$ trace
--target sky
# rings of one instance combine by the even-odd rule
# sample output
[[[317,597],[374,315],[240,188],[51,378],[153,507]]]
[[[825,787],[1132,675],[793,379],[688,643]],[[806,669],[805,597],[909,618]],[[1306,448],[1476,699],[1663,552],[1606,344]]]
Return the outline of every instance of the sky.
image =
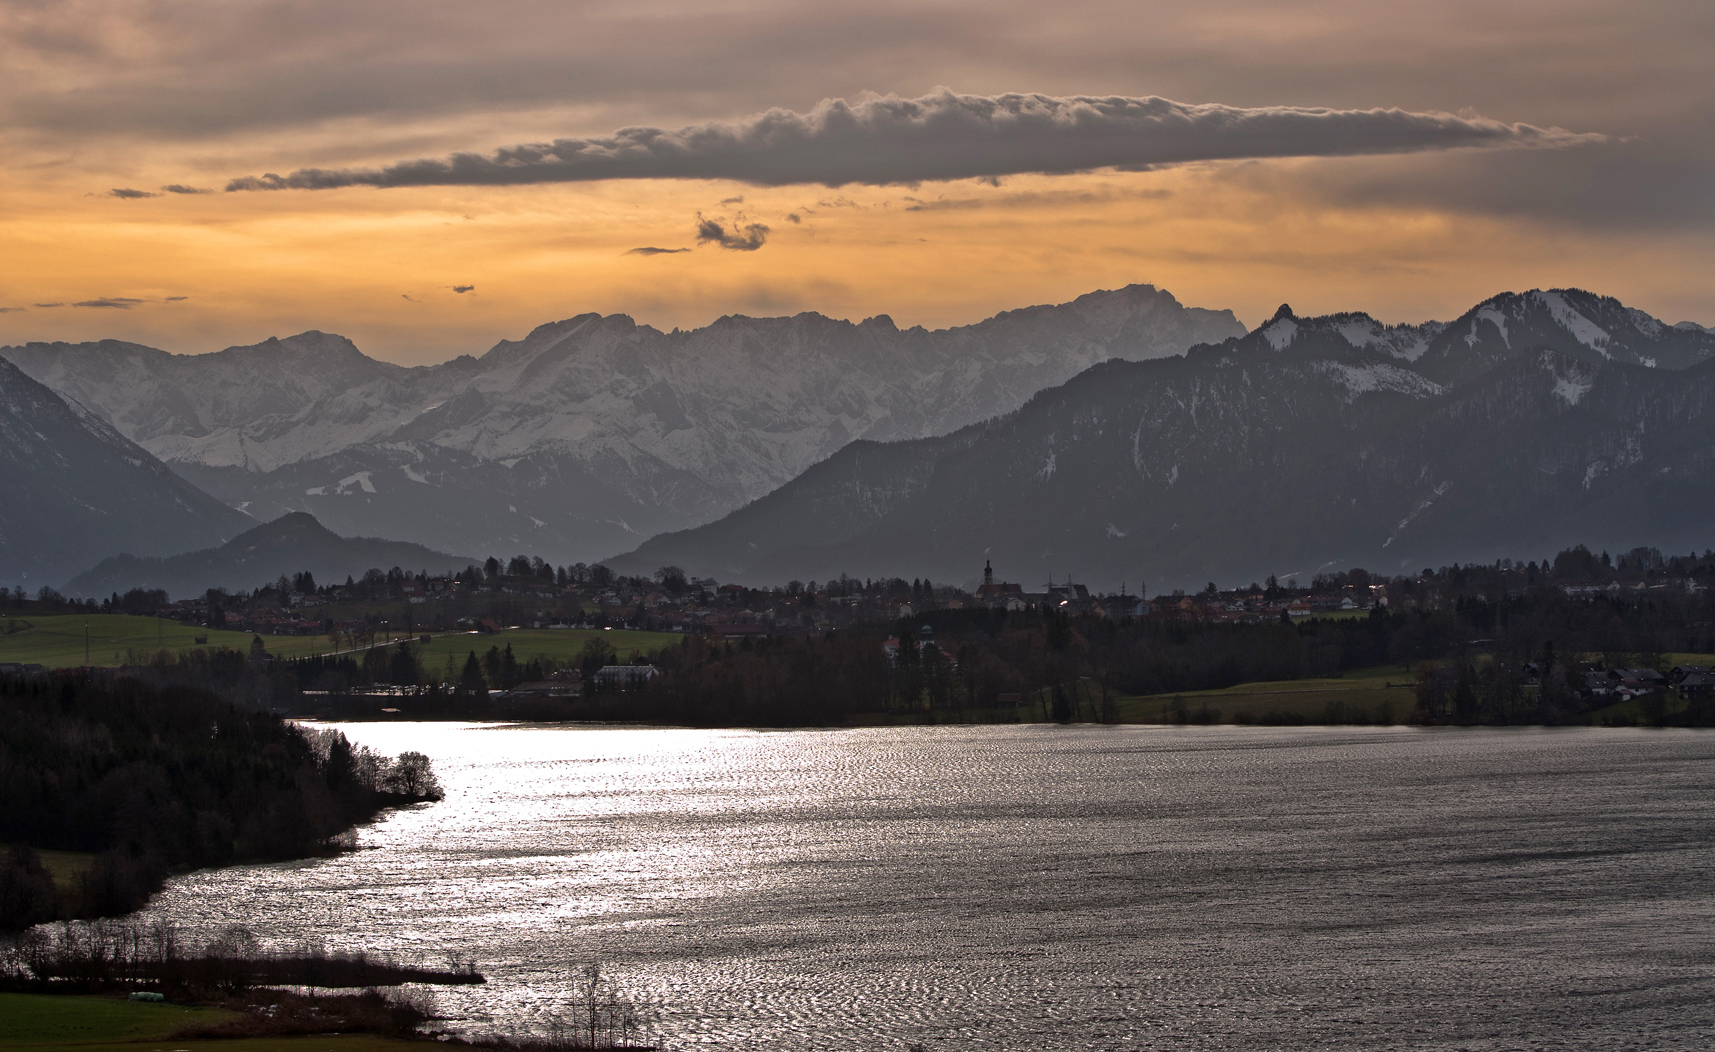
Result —
[[[1255,326],[1286,301],[1301,315],[1362,309],[1389,323],[1451,318],[1499,291],[1575,286],[1615,296],[1668,321],[1715,322],[1715,115],[1715,6],[1706,0],[1238,3],[696,0],[434,2],[298,0],[0,0],[0,343],[116,338],[194,354],[313,329],[344,334],[373,356],[412,365],[440,361],[585,311],[622,312],[663,329],[702,325],[724,314],[777,315],[805,311],[939,327],[1132,283],[1156,284],[1192,306],[1230,309]]]

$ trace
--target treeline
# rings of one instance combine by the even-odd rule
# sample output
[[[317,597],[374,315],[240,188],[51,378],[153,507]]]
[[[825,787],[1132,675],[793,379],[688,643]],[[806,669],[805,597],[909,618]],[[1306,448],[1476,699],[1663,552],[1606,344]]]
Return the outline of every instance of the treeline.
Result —
[[[196,997],[268,987],[367,988],[407,984],[466,985],[486,982],[472,961],[452,962],[445,968],[426,968],[406,965],[359,950],[330,953],[318,944],[292,953],[267,950],[247,928],[233,925],[204,938],[167,922],[124,919],[42,925],[25,932],[0,953],[0,983],[15,989],[92,991],[117,988],[147,988]]]
[[[1577,691],[1585,655],[1595,654],[1609,666],[1663,665],[1668,651],[1715,652],[1715,599],[1705,594],[1672,593],[1655,599],[1576,598],[1541,588],[1518,597],[1464,597],[1439,610],[1372,610],[1367,616],[1248,624],[949,609],[812,639],[797,635],[724,644],[693,637],[653,657],[662,674],[642,688],[604,700],[602,717],[708,725],[811,725],[840,723],[862,712],[944,713],[953,720],[1014,695],[1024,718],[1103,721],[1114,719],[1116,696],[1213,690],[1248,682],[1328,677],[1375,666],[1448,662],[1454,682],[1445,693],[1425,689],[1415,718],[1424,722],[1556,723],[1580,719],[1590,707]],[[1457,668],[1469,668],[1470,692],[1459,689]],[[896,641],[892,659],[883,649],[884,636]]]
[[[349,841],[349,830],[387,807],[441,796],[427,757],[410,752],[393,761],[351,744],[336,731],[307,735],[273,715],[239,708],[207,689],[175,683],[157,685],[132,677],[96,679],[83,674],[60,674],[50,678],[0,679],[0,841],[15,845],[0,863],[0,929],[15,929],[58,917],[108,916],[132,911],[149,898],[172,871],[247,861],[297,858],[335,850]],[[56,886],[32,847],[90,854],[94,859],[71,887]]]
[[[499,645],[428,669],[410,641],[356,655],[267,662],[260,649],[163,655],[145,673],[162,682],[206,686],[251,707],[377,717],[390,705],[416,718],[477,718],[623,720],[701,725],[837,725],[864,713],[921,713],[932,719],[964,720],[971,712],[1005,706],[1014,718],[1101,721],[1116,719],[1118,697],[1213,690],[1249,682],[1329,677],[1382,665],[1424,666],[1414,711],[1404,699],[1394,716],[1421,722],[1552,723],[1581,720],[1592,706],[1580,692],[1586,660],[1612,667],[1665,667],[1666,652],[1715,653],[1715,601],[1709,594],[1672,591],[1645,599],[1569,597],[1555,588],[1538,587],[1517,595],[1457,595],[1439,609],[1372,610],[1363,616],[1239,623],[1159,618],[1127,619],[984,609],[936,610],[894,622],[862,624],[811,639],[799,630],[734,643],[693,636],[646,658],[661,674],[636,689],[599,690],[595,671],[617,659],[604,640],[592,640],[573,665],[584,684],[581,699],[490,699],[488,692],[566,672],[549,658],[522,662]],[[1650,722],[1708,721],[1697,706],[1649,715]],[[377,685],[405,692],[396,699],[366,692]],[[1327,720],[1346,723],[1362,714],[1331,713]]]

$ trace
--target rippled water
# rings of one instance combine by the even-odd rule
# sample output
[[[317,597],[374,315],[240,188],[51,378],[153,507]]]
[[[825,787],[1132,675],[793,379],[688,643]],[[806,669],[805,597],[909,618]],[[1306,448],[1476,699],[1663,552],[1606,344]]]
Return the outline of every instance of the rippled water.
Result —
[[[474,957],[490,984],[436,992],[441,1008],[467,1030],[538,1028],[561,1009],[574,967],[593,959],[660,1009],[660,1032],[672,1047],[828,1049],[1323,1049],[1713,1048],[1715,1037],[1715,733],[1643,731],[1018,727],[766,732],[381,724],[343,726],[352,739],[391,754],[411,747],[432,755],[449,793],[444,803],[395,814],[362,834],[365,850],[336,859],[193,874],[174,882],[154,910],[189,925],[248,924],[268,941],[386,949],[413,960]]]

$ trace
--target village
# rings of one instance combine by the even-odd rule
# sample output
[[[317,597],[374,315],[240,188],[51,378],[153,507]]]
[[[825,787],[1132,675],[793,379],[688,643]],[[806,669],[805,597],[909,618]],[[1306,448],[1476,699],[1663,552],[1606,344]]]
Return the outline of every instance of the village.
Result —
[[[1146,598],[1144,584],[1100,593],[1068,578],[1032,587],[999,579],[986,561],[978,585],[971,589],[926,580],[840,578],[760,587],[687,576],[679,567],[662,567],[651,576],[616,576],[603,565],[554,566],[538,558],[519,556],[444,575],[373,569],[361,578],[323,585],[306,572],[276,580],[247,594],[211,590],[202,596],[170,602],[164,592],[140,591],[106,599],[101,608],[268,636],[329,636],[336,651],[429,632],[616,627],[737,639],[783,634],[814,637],[857,624],[886,622],[939,610],[980,609],[1205,623],[1245,623],[1363,615],[1372,609],[1435,610],[1463,599],[1516,599],[1542,587],[1573,597],[1643,598],[1666,593],[1695,593],[1707,587],[1710,555],[1665,558],[1652,549],[1639,549],[1615,561],[1577,548],[1540,563],[1454,566],[1392,579],[1359,570],[1314,575],[1306,587],[1292,578],[1221,590],[1212,582],[1196,594],[1175,591]]]

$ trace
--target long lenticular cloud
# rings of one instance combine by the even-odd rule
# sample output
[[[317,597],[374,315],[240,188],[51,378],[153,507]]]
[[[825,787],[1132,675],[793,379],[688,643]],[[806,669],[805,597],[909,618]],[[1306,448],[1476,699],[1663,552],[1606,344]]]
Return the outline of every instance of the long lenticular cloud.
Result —
[[[741,121],[697,124],[676,130],[645,127],[624,128],[609,136],[505,147],[489,155],[458,153],[446,158],[404,161],[377,169],[307,169],[231,180],[227,191],[443,185],[506,185],[622,179],[724,179],[760,185],[819,184],[889,184],[1032,173],[1067,173],[1107,167],[1134,168],[1208,160],[1399,153],[1467,147],[1561,147],[1605,137],[1437,112],[1184,104],[1157,97],[1056,97],[1038,94],[962,95],[943,90],[915,99],[865,94],[853,102],[830,98],[804,114],[777,108]]]

